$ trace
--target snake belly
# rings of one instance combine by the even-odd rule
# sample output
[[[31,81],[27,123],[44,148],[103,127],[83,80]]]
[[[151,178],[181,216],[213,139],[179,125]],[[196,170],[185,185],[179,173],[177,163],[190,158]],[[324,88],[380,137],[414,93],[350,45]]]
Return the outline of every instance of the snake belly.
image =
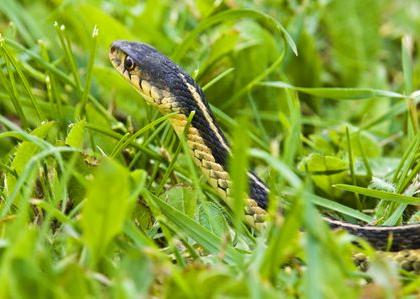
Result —
[[[230,155],[229,145],[211,110],[203,92],[196,82],[180,67],[168,58],[149,45],[142,43],[126,41],[116,41],[112,44],[109,56],[112,65],[135,87],[148,103],[154,106],[163,114],[174,113],[169,119],[177,134],[186,134],[188,144],[195,162],[207,178],[209,183],[226,201],[229,206],[231,183],[227,169],[227,161]],[[410,260],[412,267],[420,270],[420,223],[400,226],[365,226],[343,222],[324,217],[325,221],[334,229],[343,229],[366,240],[375,248],[379,250],[396,251],[403,251],[404,261]],[[254,173],[248,172],[249,192],[245,210],[246,221],[257,229],[264,225],[264,217],[268,203],[268,188]],[[191,123],[187,126],[188,115],[194,113]],[[187,128],[187,132],[183,131]]]

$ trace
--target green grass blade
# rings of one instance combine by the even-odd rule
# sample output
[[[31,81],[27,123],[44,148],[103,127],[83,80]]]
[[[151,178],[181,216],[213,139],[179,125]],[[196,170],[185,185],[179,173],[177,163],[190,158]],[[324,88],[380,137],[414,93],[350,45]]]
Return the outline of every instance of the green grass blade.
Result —
[[[420,200],[419,198],[388,192],[379,190],[375,190],[361,187],[344,184],[336,184],[332,186],[334,187],[343,190],[354,192],[370,197],[395,202],[395,203],[406,204],[416,205],[420,204]]]
[[[248,155],[248,149],[250,145],[250,141],[248,136],[243,134],[243,132],[248,130],[249,126],[249,122],[244,116],[238,120],[238,124],[234,129],[233,135],[232,156],[229,162],[229,170],[232,183],[231,189],[232,191],[232,210],[234,215],[233,219],[234,225],[237,230],[240,230],[240,226],[241,222],[244,218],[244,205],[245,207],[244,197],[248,193],[249,187],[249,179],[247,171],[249,162]]]
[[[359,211],[343,205],[339,203],[319,196],[311,193],[305,193],[305,197],[306,197],[311,200],[314,204],[337,212],[341,214],[349,216],[355,219],[357,219],[363,221],[367,223],[371,223],[373,221],[373,217],[370,216],[363,213]]]
[[[265,82],[262,82],[257,85],[261,86],[295,90],[304,93],[319,97],[341,100],[362,100],[371,98],[376,97],[381,97],[401,99],[406,97],[404,95],[394,92],[383,90],[367,88],[316,88],[296,87],[290,84],[280,81],[269,81]]]
[[[283,160],[289,167],[293,165],[296,156],[300,146],[301,146],[301,142],[300,138],[301,134],[301,114],[300,109],[301,109],[297,93],[287,90],[286,91],[286,95],[287,103],[290,113],[289,122],[290,126],[284,143]]]
[[[92,44],[90,49],[90,53],[89,62],[87,68],[86,81],[81,100],[81,107],[80,116],[82,119],[85,115],[86,111],[86,106],[88,98],[90,91],[91,82],[92,78],[93,68],[94,63],[96,54],[97,46],[98,32],[99,34],[98,28],[95,26],[92,33]]]
[[[32,92],[29,84],[28,81],[23,73],[20,68],[15,58],[4,45],[2,48],[5,59],[7,59],[16,71],[22,83],[24,88],[28,95],[32,105],[36,113],[36,115],[40,123],[43,118],[41,115],[40,109],[38,108],[37,101],[34,96]]]
[[[76,64],[69,39],[65,31],[65,27],[64,25],[60,25],[56,22],[55,21],[54,25],[62,47],[63,48],[68,65],[72,73],[75,84],[78,90],[82,90],[80,78],[77,68]]]
[[[351,176],[353,185],[357,185],[357,182],[354,169],[353,157],[353,153],[350,140],[350,134],[349,129],[350,128],[346,127],[346,135],[347,145],[349,164],[350,174]],[[358,193],[355,193],[356,204],[359,210],[363,209],[362,208],[362,207]]]

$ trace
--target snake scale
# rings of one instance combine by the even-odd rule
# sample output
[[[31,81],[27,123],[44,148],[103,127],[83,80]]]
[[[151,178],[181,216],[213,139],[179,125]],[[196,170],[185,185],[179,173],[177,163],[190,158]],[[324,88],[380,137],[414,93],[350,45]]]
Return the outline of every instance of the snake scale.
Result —
[[[227,169],[227,161],[230,155],[229,145],[211,110],[203,92],[196,82],[178,65],[152,47],[142,43],[126,41],[116,41],[112,44],[109,55],[112,65],[136,88],[149,104],[154,105],[162,114],[175,113],[169,119],[173,127],[178,134],[182,134],[185,130],[190,113],[195,113],[186,133],[188,144],[195,161],[206,177],[208,181],[227,202],[231,192],[231,183]],[[352,224],[324,217],[325,221],[334,229],[343,229],[366,240],[377,250],[399,251],[399,261],[406,270],[420,271],[420,223],[397,226],[377,226]],[[264,225],[269,190],[259,178],[252,173],[248,171],[249,189],[249,195],[246,203],[245,216],[247,222],[257,228]]]

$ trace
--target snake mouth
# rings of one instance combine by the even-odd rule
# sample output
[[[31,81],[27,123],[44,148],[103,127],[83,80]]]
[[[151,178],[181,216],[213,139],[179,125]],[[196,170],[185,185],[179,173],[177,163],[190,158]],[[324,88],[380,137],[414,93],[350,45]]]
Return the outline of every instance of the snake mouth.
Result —
[[[124,75],[124,77],[128,76],[128,74],[125,74],[126,72],[124,68],[124,63],[123,63],[127,55],[122,51],[113,46],[112,45],[111,50],[109,53],[109,58],[111,63],[120,73]]]

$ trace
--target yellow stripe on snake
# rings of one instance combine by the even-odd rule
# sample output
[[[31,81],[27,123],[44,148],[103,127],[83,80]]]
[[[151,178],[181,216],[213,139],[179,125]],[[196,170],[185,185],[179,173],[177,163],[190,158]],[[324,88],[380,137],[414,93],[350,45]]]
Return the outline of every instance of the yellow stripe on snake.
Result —
[[[116,41],[112,45],[109,57],[114,67],[137,89],[147,102],[156,107],[162,114],[175,113],[170,119],[171,124],[178,134],[182,134],[186,128],[188,116],[193,112],[195,113],[186,133],[188,144],[195,161],[215,190],[229,203],[231,183],[226,167],[230,152],[229,145],[222,131],[217,123],[201,89],[193,79],[183,70],[168,58],[150,46],[141,43],[125,41]],[[365,226],[348,223],[324,217],[325,221],[333,228],[345,229],[352,234],[363,238],[378,250],[399,251],[395,258],[404,269],[412,271],[420,271],[420,224],[414,224],[398,226]],[[248,176],[249,184],[249,194],[246,204],[245,216],[247,223],[260,230],[264,225],[269,190],[257,176],[249,172]]]

